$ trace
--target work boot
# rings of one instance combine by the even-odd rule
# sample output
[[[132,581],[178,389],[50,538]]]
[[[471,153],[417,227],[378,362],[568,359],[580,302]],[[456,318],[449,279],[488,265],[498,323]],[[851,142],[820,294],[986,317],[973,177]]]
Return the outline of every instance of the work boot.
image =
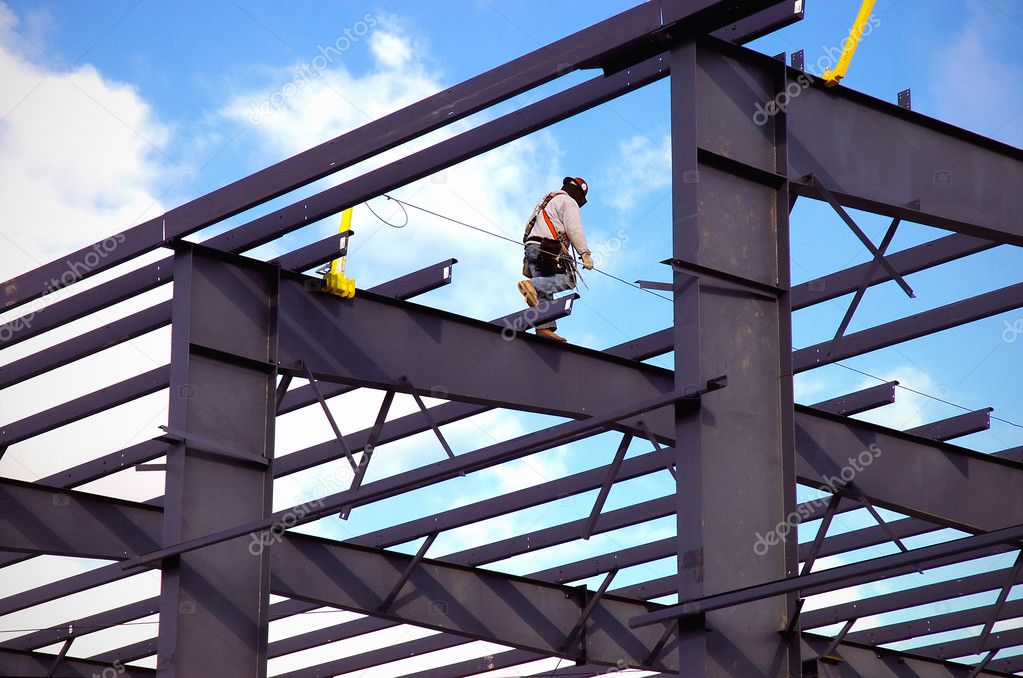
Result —
[[[536,335],[540,337],[560,342],[566,342],[567,339],[555,333],[553,329],[547,328],[537,328],[536,331]]]
[[[535,307],[538,303],[538,295],[531,281],[527,280],[523,280],[518,283],[518,289],[524,298],[529,307]]]

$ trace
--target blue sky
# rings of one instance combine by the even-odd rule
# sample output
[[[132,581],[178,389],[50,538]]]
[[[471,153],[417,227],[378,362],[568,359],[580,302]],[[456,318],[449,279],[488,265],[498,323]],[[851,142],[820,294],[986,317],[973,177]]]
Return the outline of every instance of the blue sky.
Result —
[[[0,8],[0,227],[0,280],[108,235],[630,7],[634,2],[307,2],[8,2]],[[670,183],[667,81],[663,81],[395,192],[398,197],[516,239],[533,204],[567,174],[584,176],[592,187],[582,218],[600,266],[626,280],[669,278],[660,261],[670,253]],[[1023,6],[1010,0],[877,0],[877,27],[863,40],[844,84],[887,101],[911,86],[915,110],[1018,146],[1023,144]],[[1018,393],[1023,311],[1014,312],[847,361],[848,365],[968,408],[995,407],[992,430],[958,441],[981,451],[994,451],[1023,444],[1023,410]],[[511,312],[522,304],[514,287],[520,254],[516,246],[413,211],[406,229],[390,229],[358,206],[349,269],[362,288],[451,256],[459,258],[452,285],[423,297],[421,302],[485,319]],[[851,326],[853,331],[1018,282],[1023,259],[1017,250],[1003,247],[909,278],[918,295],[911,301],[892,283],[869,290]],[[672,319],[670,303],[593,273],[572,316],[561,323],[564,334],[577,343],[599,348],[663,328]],[[53,401],[55,386],[68,398],[154,366],[166,352],[166,336],[156,332],[125,349],[0,392],[0,420],[11,421]],[[480,483],[387,505],[407,515],[446,508],[453,494],[463,502],[608,462],[616,442],[606,436],[481,475]],[[793,214],[793,281],[808,280],[868,259],[868,253],[826,205],[800,200]],[[810,65],[846,36],[859,2],[809,0],[805,21],[750,45],[767,55],[804,49]],[[504,104],[214,227],[199,238],[247,220],[595,75],[575,73]],[[40,459],[42,449],[83,439],[82,430],[67,428],[14,447],[0,465],[0,473],[30,479],[127,444],[108,435],[62,456]],[[551,418],[496,415],[450,426],[455,449],[467,450],[550,423]],[[960,413],[957,407],[902,390],[895,405],[865,417],[903,429]],[[832,365],[797,378],[797,401],[811,403],[877,383],[853,371]],[[435,459],[439,448],[427,435],[382,448],[370,475],[391,473]],[[84,424],[94,431],[131,421],[131,441],[151,437],[165,407],[159,396]],[[795,314],[794,342],[801,347],[831,337],[849,297]],[[281,453],[330,438],[319,413],[300,413],[282,423]],[[517,516],[537,528],[588,511],[591,494]],[[616,487],[609,508],[669,491],[665,478],[649,477]],[[593,553],[665,535],[673,526],[660,523],[594,540]],[[316,240],[337,229],[331,218],[254,252],[263,257]],[[141,498],[160,488],[123,476],[88,489]],[[390,513],[359,510],[347,528],[322,528],[339,537],[389,522]],[[891,251],[945,235],[936,229],[903,223]],[[330,468],[280,486],[280,506],[323,481]],[[345,430],[356,430],[375,413],[376,400],[362,397]],[[885,218],[853,212],[876,243],[889,223]],[[477,531],[438,541],[436,550],[451,551],[483,534]],[[25,343],[4,360],[46,347],[61,336]],[[373,207],[388,220],[403,220],[392,204],[377,198]],[[517,523],[497,521],[483,530],[492,537],[512,532]],[[168,295],[163,289],[117,311],[122,314]],[[506,568],[528,572],[531,563],[515,561]],[[654,565],[633,574],[637,580],[653,576]],[[865,524],[852,516],[838,530]]]

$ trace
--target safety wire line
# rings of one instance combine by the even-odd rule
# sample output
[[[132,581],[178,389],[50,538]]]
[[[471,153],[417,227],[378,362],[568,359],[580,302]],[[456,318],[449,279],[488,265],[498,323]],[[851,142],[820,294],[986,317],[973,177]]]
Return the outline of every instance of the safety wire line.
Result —
[[[408,223],[408,212],[404,210],[407,207],[451,222],[500,239],[505,240],[518,246],[522,246],[522,242],[480,227],[469,224],[436,212],[414,205],[409,202],[385,193],[384,196],[390,200],[395,200],[405,214],[405,223],[400,226],[396,226],[382,218],[370,209],[374,217],[375,217],[393,228],[404,228]],[[593,266],[593,270],[629,286],[650,293],[656,297],[664,300],[668,302],[673,301],[667,297],[660,295],[655,291],[620,278],[617,276],[597,268]],[[967,412],[972,412],[973,409],[923,392],[903,386],[899,383],[898,388],[938,402],[956,407]],[[836,361],[834,364],[853,372],[876,379],[884,383],[889,380],[879,376]],[[991,418],[997,421],[1002,421],[1018,428],[1023,428],[1023,424],[1020,424],[1001,417],[991,415]]]
[[[508,237],[450,217],[417,205],[412,204],[384,193],[385,197],[404,207],[409,207],[431,215],[494,237],[522,247],[522,242]],[[595,267],[592,270],[635,289],[648,293],[670,302],[671,299],[655,292],[625,280]],[[577,263],[574,258],[560,255],[558,257]],[[386,224],[393,227],[393,225],[381,219]]]

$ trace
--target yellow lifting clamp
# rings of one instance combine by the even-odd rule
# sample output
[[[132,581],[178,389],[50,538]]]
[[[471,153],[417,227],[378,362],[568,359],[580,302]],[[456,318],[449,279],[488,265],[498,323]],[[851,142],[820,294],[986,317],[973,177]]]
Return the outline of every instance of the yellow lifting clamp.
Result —
[[[861,7],[848,37],[844,44],[839,60],[835,68],[827,70],[822,77],[826,85],[830,87],[837,85],[846,74],[849,64],[861,38],[863,37],[866,25],[871,15],[876,0],[863,0]]]
[[[344,233],[344,244],[345,254],[339,259],[332,260],[329,270],[324,273],[324,284],[323,291],[345,298],[353,298],[355,294],[355,279],[344,276],[347,257],[347,250],[352,217],[352,207],[342,211],[339,233]]]

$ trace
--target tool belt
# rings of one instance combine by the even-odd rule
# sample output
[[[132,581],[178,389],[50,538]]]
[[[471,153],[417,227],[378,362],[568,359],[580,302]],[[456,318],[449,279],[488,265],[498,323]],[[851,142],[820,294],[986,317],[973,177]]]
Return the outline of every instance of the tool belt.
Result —
[[[534,236],[527,239],[525,243],[539,243],[540,249],[536,265],[538,274],[544,277],[568,273],[566,263],[567,257],[563,256],[564,248],[562,241]],[[528,264],[524,261],[524,275],[530,277],[528,273]]]

